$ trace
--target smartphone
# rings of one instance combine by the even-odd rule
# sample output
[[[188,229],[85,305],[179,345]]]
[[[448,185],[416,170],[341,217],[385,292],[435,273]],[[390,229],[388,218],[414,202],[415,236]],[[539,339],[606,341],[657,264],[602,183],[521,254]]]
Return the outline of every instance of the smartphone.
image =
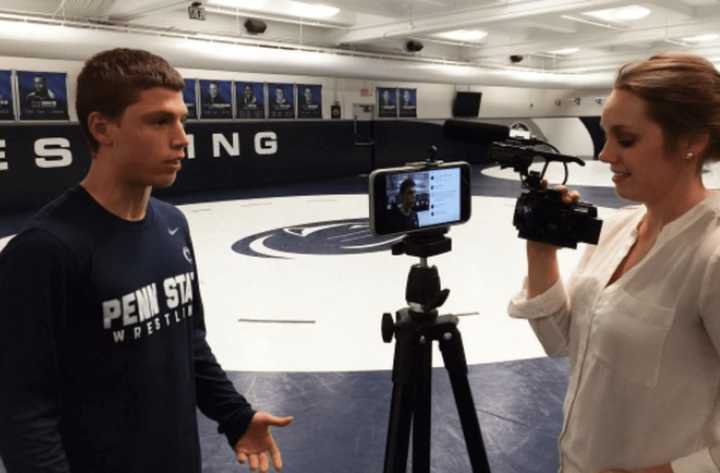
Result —
[[[370,225],[373,232],[377,235],[407,233],[463,223],[471,217],[471,166],[466,162],[452,162],[428,167],[424,163],[402,167],[373,170],[369,177]]]

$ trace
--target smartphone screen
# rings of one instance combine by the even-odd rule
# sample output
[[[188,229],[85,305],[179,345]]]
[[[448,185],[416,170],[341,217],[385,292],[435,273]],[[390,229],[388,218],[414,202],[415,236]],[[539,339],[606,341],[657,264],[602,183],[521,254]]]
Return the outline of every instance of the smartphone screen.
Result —
[[[396,233],[405,233],[442,226],[452,225],[466,221],[470,215],[470,166],[466,163],[448,163],[435,168],[419,170],[410,167],[375,170],[370,177],[371,225],[375,233],[380,235]]]

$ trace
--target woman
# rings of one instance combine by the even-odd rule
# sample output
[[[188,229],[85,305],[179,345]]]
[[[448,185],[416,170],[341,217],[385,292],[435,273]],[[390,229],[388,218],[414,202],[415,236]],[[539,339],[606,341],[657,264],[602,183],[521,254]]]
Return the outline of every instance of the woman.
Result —
[[[620,470],[648,473],[707,473],[720,471],[720,194],[706,190],[701,178],[703,164],[720,157],[720,77],[712,64],[696,55],[664,54],[622,67],[603,110],[601,122],[607,137],[599,159],[609,164],[618,196],[643,204],[621,210],[605,223],[597,246],[588,247],[565,290],[559,274],[555,246],[527,241],[528,275],[523,290],[510,302],[510,316],[529,320],[548,355],[569,356],[571,376],[564,406],[565,417],[559,441],[561,473],[595,473]],[[564,190],[565,201],[578,200],[578,193]]]

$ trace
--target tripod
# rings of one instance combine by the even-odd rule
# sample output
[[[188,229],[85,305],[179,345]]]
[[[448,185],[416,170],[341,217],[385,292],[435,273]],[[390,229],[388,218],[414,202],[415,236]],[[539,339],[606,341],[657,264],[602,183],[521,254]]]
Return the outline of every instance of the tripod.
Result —
[[[451,239],[444,236],[448,229],[444,228],[439,230],[410,234],[392,248],[393,254],[405,254],[421,257],[420,264],[413,265],[408,276],[405,298],[410,306],[396,312],[395,322],[389,313],[383,314],[382,327],[383,341],[390,343],[394,334],[396,341],[393,368],[393,389],[384,464],[384,473],[406,473],[410,433],[412,421],[413,438],[412,459],[413,473],[430,473],[432,342],[437,340],[449,376],[472,468],[472,473],[491,473],[467,376],[467,366],[461,335],[457,327],[458,317],[454,315],[439,316],[436,308],[442,305],[450,294],[448,289],[441,290],[439,274],[436,266],[427,266],[427,257],[450,251]]]

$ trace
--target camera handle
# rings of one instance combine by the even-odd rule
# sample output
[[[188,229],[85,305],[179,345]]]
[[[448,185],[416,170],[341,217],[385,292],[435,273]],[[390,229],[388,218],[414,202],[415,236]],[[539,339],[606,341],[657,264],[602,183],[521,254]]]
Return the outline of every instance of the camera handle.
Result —
[[[390,313],[383,314],[382,325],[383,340],[389,344],[396,337],[393,367],[393,388],[384,463],[384,473],[406,473],[411,426],[413,433],[413,473],[430,473],[430,452],[432,372],[432,343],[437,340],[449,376],[460,420],[473,473],[491,473],[467,375],[468,368],[461,335],[458,329],[458,317],[451,314],[439,316],[436,308],[442,305],[450,294],[448,289],[442,290],[437,267],[427,265],[427,257],[450,251],[450,238],[444,236],[448,228],[408,235],[393,247],[393,254],[407,254],[420,257],[420,263],[411,266],[406,287],[406,300],[410,306],[397,311],[395,321]]]
[[[521,174],[521,184],[523,188],[534,190],[541,190],[541,183],[545,175],[551,161],[545,160],[545,163],[541,172],[524,170]],[[566,162],[563,162],[565,176],[561,185],[565,185],[569,176],[568,166]]]

